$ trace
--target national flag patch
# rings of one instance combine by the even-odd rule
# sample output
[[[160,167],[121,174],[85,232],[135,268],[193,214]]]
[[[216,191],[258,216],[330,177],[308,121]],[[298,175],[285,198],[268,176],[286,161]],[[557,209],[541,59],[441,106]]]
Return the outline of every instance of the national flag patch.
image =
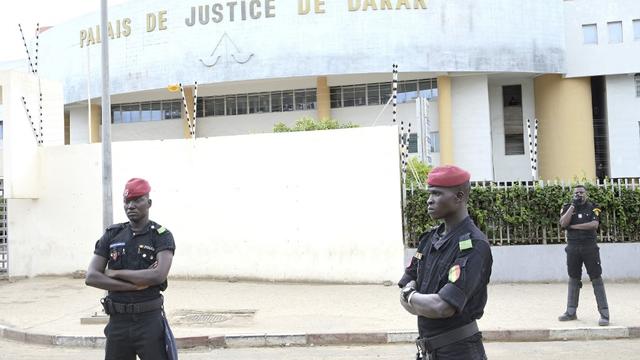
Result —
[[[449,269],[448,279],[451,283],[455,283],[459,278],[461,273],[461,269],[459,265],[455,265]]]

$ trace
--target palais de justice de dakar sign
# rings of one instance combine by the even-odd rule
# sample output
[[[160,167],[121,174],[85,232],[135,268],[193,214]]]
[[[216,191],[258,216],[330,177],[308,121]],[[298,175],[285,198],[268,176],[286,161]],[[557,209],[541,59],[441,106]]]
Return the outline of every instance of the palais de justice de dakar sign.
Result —
[[[145,19],[134,19],[138,21],[146,21],[146,32],[162,31],[167,30],[167,19],[171,16],[183,17],[186,26],[202,26],[224,22],[247,21],[269,18],[275,18],[277,15],[276,0],[236,0],[196,6],[186,9],[184,14],[171,14],[164,10],[146,13]],[[345,11],[416,10],[422,10],[427,9],[428,0],[343,0]],[[127,17],[108,22],[108,35],[111,40],[131,36],[133,19]],[[326,14],[325,2],[334,0],[297,0],[298,15],[302,16],[310,14]],[[100,30],[98,25],[80,30],[80,47],[93,45],[100,42]],[[286,1],[289,5],[294,3]]]

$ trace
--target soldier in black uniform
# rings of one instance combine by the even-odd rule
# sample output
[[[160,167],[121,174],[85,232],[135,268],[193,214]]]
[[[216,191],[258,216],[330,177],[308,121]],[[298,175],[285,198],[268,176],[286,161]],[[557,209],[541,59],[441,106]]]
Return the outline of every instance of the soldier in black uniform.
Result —
[[[561,211],[560,226],[567,231],[567,245],[565,249],[567,256],[567,268],[569,277],[567,307],[566,312],[559,317],[559,321],[577,320],[576,312],[578,305],[579,295],[582,284],[581,280],[582,274],[582,265],[584,264],[592,284],[600,315],[599,326],[605,326],[609,324],[609,312],[602,274],[599,250],[597,243],[597,231],[599,224],[600,207],[588,200],[588,194],[586,188],[582,185],[577,185],[574,189],[574,193],[572,203],[564,205]]]
[[[106,313],[110,315],[109,322],[105,328],[105,334],[107,338],[105,359],[122,360],[136,360],[136,355],[143,360],[161,360],[168,359],[167,350],[165,346],[165,330],[162,306],[164,297],[159,293],[167,288],[167,277],[171,266],[175,248],[175,244],[171,232],[161,225],[149,220],[149,212],[152,202],[149,197],[150,187],[146,180],[135,178],[127,182],[124,193],[124,209],[130,222],[110,226],[95,246],[94,254],[87,273],[86,285],[108,290],[108,296],[101,300]]]
[[[476,360],[487,359],[476,320],[482,317],[487,300],[487,285],[491,276],[492,258],[490,247],[485,235],[478,229],[468,215],[467,204],[470,192],[469,173],[455,166],[435,167],[429,174],[427,182],[429,186],[428,212],[432,218],[444,220],[442,224],[421,236],[417,252],[398,284],[402,288],[400,302],[407,311],[418,316],[419,337],[416,341],[418,349],[417,359],[460,360]]]

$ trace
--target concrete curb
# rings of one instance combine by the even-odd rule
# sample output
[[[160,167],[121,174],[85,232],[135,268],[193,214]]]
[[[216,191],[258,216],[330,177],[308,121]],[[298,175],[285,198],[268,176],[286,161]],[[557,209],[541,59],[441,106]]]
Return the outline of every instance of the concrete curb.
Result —
[[[414,331],[396,331],[394,332],[330,333],[287,334],[247,334],[220,336],[200,336],[176,338],[179,349],[203,347],[210,348],[282,347],[295,346],[320,346],[412,343],[418,334]],[[613,326],[606,327],[572,328],[542,329],[512,329],[486,330],[482,331],[484,340],[488,342],[536,342],[578,340],[591,340],[640,338],[640,326],[631,327]],[[78,347],[97,348],[104,347],[106,341],[105,337],[54,335],[32,333],[0,325],[0,338],[34,344],[69,347]]]

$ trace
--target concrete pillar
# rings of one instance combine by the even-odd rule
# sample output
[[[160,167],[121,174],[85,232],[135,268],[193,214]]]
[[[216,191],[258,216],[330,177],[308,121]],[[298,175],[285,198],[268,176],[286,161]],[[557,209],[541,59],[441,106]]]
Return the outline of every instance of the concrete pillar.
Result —
[[[448,76],[441,76],[437,78],[438,94],[439,127],[440,141],[440,165],[450,164],[454,164],[453,145],[452,107],[451,94],[451,78]]]
[[[88,120],[89,121],[88,126],[88,139],[89,143],[101,143],[101,121],[102,115],[101,106],[97,104],[91,104],[90,109],[90,116]]]
[[[317,120],[327,119],[331,118],[330,95],[327,78],[326,76],[317,77]]]
[[[595,179],[595,157],[590,78],[564,78],[560,75],[555,74],[541,75],[534,79],[535,105],[536,116],[539,121],[538,140],[538,154],[539,178],[545,180],[557,179],[570,181],[576,178]]]
[[[186,101],[187,106],[187,110],[189,114],[190,119],[193,120],[194,114],[194,108],[193,104],[194,94],[193,87],[184,87],[184,93]],[[181,116],[183,127],[183,135],[185,139],[191,138],[190,130],[185,113],[184,104],[181,107]]]

